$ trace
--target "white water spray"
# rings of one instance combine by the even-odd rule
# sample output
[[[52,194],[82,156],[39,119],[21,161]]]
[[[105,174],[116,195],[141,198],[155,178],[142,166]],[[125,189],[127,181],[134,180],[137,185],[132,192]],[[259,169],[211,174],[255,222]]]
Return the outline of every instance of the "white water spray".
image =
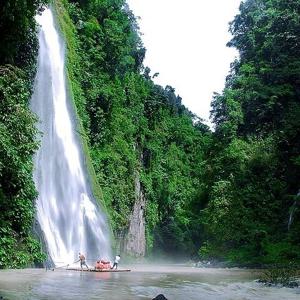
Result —
[[[42,134],[40,138],[41,145],[35,158],[35,166],[34,179],[39,195],[37,202],[37,218],[45,237],[49,253],[56,266],[74,262],[78,257],[79,252],[85,253],[88,259],[94,260],[100,258],[110,258],[109,234],[104,215],[100,211],[99,207],[91,200],[92,196],[88,187],[83,169],[83,157],[78,138],[75,134],[75,127],[72,122],[73,116],[67,93],[65,76],[64,55],[64,45],[56,30],[51,10],[46,8],[42,14],[35,18],[40,25],[39,38],[39,45],[38,68],[36,77],[35,88],[31,101],[32,110],[37,114],[40,120],[38,127]]]

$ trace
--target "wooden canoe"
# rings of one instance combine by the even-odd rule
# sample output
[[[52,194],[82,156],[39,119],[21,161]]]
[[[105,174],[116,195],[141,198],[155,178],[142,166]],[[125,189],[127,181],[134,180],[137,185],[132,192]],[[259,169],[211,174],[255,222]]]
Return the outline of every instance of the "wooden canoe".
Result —
[[[78,271],[95,272],[128,272],[132,270],[128,269],[101,269],[103,270],[97,269],[87,269],[83,268],[85,269],[77,268],[68,268],[65,270]]]

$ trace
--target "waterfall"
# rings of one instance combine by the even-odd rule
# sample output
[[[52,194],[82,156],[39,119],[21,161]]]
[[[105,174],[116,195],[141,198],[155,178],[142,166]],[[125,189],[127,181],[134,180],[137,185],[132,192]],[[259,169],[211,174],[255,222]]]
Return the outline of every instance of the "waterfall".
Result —
[[[44,234],[49,254],[56,266],[74,262],[78,257],[79,252],[85,253],[89,264],[89,259],[94,260],[100,258],[110,259],[110,251],[109,232],[105,217],[93,198],[85,176],[83,153],[74,122],[74,112],[67,93],[64,59],[64,44],[56,29],[52,11],[48,8],[35,18],[40,25],[39,36],[39,43],[38,66],[34,91],[31,101],[32,111],[36,113],[40,121],[37,126],[41,133],[40,140],[40,147],[35,157],[34,181],[39,194],[36,204],[38,221]]]
[[[295,200],[293,204],[290,208],[288,224],[288,231],[289,231],[293,221],[293,217],[298,208],[300,196],[300,188],[295,198]]]

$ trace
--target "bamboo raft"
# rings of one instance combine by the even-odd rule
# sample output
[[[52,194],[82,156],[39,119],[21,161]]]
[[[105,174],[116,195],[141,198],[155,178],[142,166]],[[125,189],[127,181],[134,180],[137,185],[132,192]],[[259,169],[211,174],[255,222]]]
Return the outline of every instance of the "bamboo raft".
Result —
[[[67,268],[66,270],[74,271],[78,271],[93,272],[129,272],[132,270],[128,269],[101,269],[103,270],[99,269],[89,269],[73,268]]]

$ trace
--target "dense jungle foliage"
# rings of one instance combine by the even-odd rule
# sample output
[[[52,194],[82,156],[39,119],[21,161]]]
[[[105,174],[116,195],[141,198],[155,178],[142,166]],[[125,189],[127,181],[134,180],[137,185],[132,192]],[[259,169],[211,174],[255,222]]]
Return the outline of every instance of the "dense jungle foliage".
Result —
[[[55,0],[54,5],[67,45],[68,74],[77,109],[86,136],[97,181],[100,185],[114,235],[117,239],[126,233],[135,198],[135,178],[140,179],[146,198],[145,216],[146,220],[147,255],[160,254],[206,259],[217,259],[245,265],[300,262],[300,195],[299,191],[300,159],[300,81],[300,0],[246,0],[242,2],[239,13],[229,27],[234,38],[227,44],[239,50],[240,56],[232,65],[223,92],[213,97],[211,115],[216,128],[213,132],[185,107],[171,86],[162,87],[155,84],[149,68],[143,66],[145,51],[139,33],[137,21],[124,0]],[[1,6],[0,32],[1,36],[0,71],[0,142],[0,208],[0,267],[23,266],[42,259],[38,243],[32,238],[31,231],[34,213],[33,201],[36,196],[32,180],[32,156],[38,146],[35,141],[34,117],[28,108],[37,49],[34,16],[43,1],[7,1]]]
[[[1,39],[0,56],[0,212],[0,268],[7,267],[22,267],[42,262],[44,258],[39,242],[32,235],[32,230],[34,219],[34,201],[37,196],[32,177],[33,166],[32,161],[32,156],[38,148],[35,138],[37,132],[35,127],[36,117],[30,112],[29,103],[35,71],[35,63],[38,45],[34,17],[39,7],[44,1],[33,0],[23,1],[8,0],[0,2],[0,35]]]
[[[150,76],[150,69],[142,66],[145,51],[139,36],[138,27],[135,18],[124,1],[82,1],[62,2],[56,1],[56,9],[62,21],[61,25],[66,36],[69,51],[68,66],[75,98],[76,105],[85,130],[88,135],[92,160],[110,218],[113,231],[117,239],[125,236],[129,225],[129,219],[135,199],[135,177],[139,177],[147,200],[146,209],[146,225],[148,254],[154,249],[161,249],[176,254],[192,249],[196,253],[200,244],[192,242],[193,237],[198,235],[198,224],[190,224],[189,204],[198,194],[202,171],[200,166],[204,159],[205,152],[211,136],[208,127],[198,122],[196,117],[181,104],[181,99],[170,86],[163,88],[154,84]],[[67,8],[68,14],[63,12]]]
[[[242,2],[239,13],[229,27],[233,37],[228,45],[239,50],[240,58],[232,64],[231,71],[227,78],[225,88],[222,94],[216,94],[212,103],[212,117],[216,127],[212,152],[209,158],[210,189],[207,207],[202,211],[207,242],[199,251],[210,255],[224,256],[234,261],[272,263],[276,261],[285,262],[295,260],[299,261],[300,240],[299,187],[300,163],[300,83],[299,79],[300,69],[300,28],[299,24],[300,12],[300,1],[292,0],[287,1],[273,0],[250,0]]]

